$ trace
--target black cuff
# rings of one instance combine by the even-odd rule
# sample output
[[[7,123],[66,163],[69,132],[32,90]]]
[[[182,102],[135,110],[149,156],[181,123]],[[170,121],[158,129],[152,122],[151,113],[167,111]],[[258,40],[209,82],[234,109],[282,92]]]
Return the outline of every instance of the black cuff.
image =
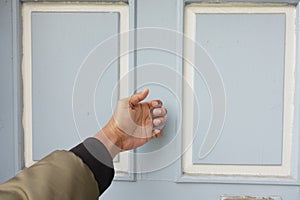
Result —
[[[72,152],[81,158],[83,161],[90,169],[94,175],[96,180],[98,184],[99,191],[99,195],[101,195],[110,185],[113,179],[115,171],[114,171],[112,158],[109,153],[105,146],[98,140],[95,138],[88,138],[86,140],[70,150]]]

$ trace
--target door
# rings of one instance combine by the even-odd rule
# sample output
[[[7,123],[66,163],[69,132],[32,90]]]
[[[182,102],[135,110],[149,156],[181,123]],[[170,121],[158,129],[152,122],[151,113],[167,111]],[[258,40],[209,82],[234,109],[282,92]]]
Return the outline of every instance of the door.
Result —
[[[112,185],[100,199],[212,199],[220,200],[239,199],[269,199],[300,200],[299,171],[299,51],[299,12],[298,1],[276,1],[262,4],[258,1],[209,3],[201,1],[179,1],[173,0],[155,1],[137,0],[139,1],[89,2],[66,3],[62,2],[32,2],[24,1],[22,5],[22,50],[23,116],[24,140],[20,139],[24,146],[24,150],[17,159],[24,160],[25,165],[29,166],[55,149],[68,149],[99,130],[107,121],[111,115],[116,101],[146,87],[150,89],[149,99],[161,99],[168,110],[167,121],[162,138],[153,140],[144,146],[129,152],[122,153],[115,158],[116,177]]]

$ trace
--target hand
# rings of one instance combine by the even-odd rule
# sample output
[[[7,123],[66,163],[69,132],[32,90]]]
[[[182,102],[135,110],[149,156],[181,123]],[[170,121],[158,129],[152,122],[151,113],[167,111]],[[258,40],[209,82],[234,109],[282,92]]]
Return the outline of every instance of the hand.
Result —
[[[110,153],[113,158],[118,152],[136,148],[146,143],[151,139],[161,137],[163,134],[162,128],[166,121],[165,117],[168,110],[162,107],[162,102],[159,100],[154,100],[147,102],[142,102],[148,95],[149,91],[150,90],[146,89],[139,93],[135,94],[130,97],[123,99],[119,100],[116,107],[115,112],[113,116],[105,127],[98,133],[94,136],[102,142],[106,147]]]

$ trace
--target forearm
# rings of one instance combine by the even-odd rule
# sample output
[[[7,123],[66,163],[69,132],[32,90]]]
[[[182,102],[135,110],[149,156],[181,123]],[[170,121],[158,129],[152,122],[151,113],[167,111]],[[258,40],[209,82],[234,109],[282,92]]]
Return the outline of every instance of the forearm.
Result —
[[[117,104],[115,113],[107,125],[92,138],[89,138],[69,151],[56,151],[29,168],[24,170],[15,177],[4,184],[0,186],[0,199],[76,199],[97,199],[110,185],[114,176],[114,172],[112,159],[121,151],[134,149],[143,145],[152,139],[160,137],[164,134],[161,128],[165,123],[166,109],[162,107],[162,103],[159,99],[146,102],[142,102],[147,96],[150,90],[146,89],[130,97],[119,100]]]
[[[109,187],[113,179],[114,175],[114,170],[112,158],[109,151],[107,149],[104,144],[99,141],[98,139],[94,138],[88,138],[82,143],[70,150],[71,151],[81,158],[83,162],[87,165],[92,172],[98,184],[99,194],[99,196]]]
[[[107,188],[110,185],[114,175],[114,171],[112,163],[112,158],[102,143],[94,138],[90,138],[69,151],[55,151],[29,168],[25,169],[13,178],[0,186],[0,199],[31,199],[73,199],[97,199]]]
[[[4,199],[8,200],[13,199],[24,199],[28,200],[43,199],[92,199],[96,200],[99,193],[97,183],[92,172],[85,163],[83,163],[81,159],[73,153],[68,151],[55,151],[28,169],[25,169],[13,178],[0,186],[0,199]]]

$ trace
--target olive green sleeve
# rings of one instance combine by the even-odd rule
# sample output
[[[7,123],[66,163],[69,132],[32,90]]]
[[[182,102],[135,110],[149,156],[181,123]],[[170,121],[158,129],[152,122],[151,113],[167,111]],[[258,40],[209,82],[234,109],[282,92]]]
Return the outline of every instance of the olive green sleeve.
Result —
[[[80,157],[76,156],[73,152],[67,151],[55,151],[31,167],[22,171],[16,176],[0,186],[0,199],[10,200],[14,200],[18,199],[23,200],[35,200],[61,199],[66,200],[70,199],[75,200],[79,199],[92,200],[97,200],[99,195],[99,189],[93,173]]]

